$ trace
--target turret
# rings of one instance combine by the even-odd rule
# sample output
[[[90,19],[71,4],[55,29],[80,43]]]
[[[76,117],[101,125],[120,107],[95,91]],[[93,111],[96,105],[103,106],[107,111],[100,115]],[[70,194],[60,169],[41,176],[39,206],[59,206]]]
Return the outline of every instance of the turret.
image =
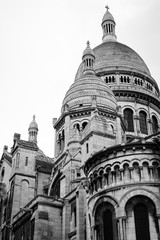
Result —
[[[95,57],[93,51],[90,47],[90,43],[91,42],[87,41],[87,46],[83,53],[82,59],[83,63],[83,74],[94,74],[94,70],[93,66],[94,68]]]
[[[33,119],[29,126],[28,132],[29,136],[28,141],[37,143],[38,128],[38,126],[35,120],[35,116],[34,114]]]
[[[102,26],[103,33],[103,37],[102,38],[103,42],[110,41],[116,41],[117,38],[115,34],[115,26],[116,24],[114,19],[112,15],[109,11],[109,7],[107,5],[106,7],[106,12],[103,17],[101,26]]]

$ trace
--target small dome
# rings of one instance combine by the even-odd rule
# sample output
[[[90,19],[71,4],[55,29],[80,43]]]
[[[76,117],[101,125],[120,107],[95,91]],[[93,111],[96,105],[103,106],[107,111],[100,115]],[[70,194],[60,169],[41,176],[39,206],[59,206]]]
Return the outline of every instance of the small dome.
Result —
[[[27,130],[33,129],[37,129],[38,131],[38,125],[35,120],[35,115],[33,115],[33,119],[29,126],[29,129]]]
[[[62,108],[63,111],[65,105],[69,105],[68,106],[71,111],[77,109],[88,107],[92,107],[93,101],[93,99],[96,99],[96,104],[98,108],[101,108],[107,110],[116,111],[117,104],[116,101],[115,97],[112,91],[101,78],[99,78],[94,75],[83,75],[83,76],[75,81],[71,86],[67,92],[63,101]]]
[[[115,97],[112,91],[103,80],[95,75],[94,69],[95,57],[93,52],[89,45],[89,42],[87,42],[87,47],[83,53],[83,55],[82,60],[83,58],[82,67],[83,67],[82,74],[80,78],[76,79],[67,92],[63,101],[62,108],[62,112],[65,111],[66,107],[71,111],[82,109],[91,108],[91,107],[95,108],[95,107],[114,112],[116,111],[117,105]]]
[[[110,20],[114,22],[115,22],[115,21],[111,13],[108,11],[109,7],[107,5],[106,7],[106,12],[103,17],[102,22],[103,23],[105,21]]]
[[[87,46],[85,50],[83,52],[83,57],[82,58],[87,55],[92,55],[94,58],[94,53],[92,49],[90,47],[90,43],[91,42],[87,41]]]

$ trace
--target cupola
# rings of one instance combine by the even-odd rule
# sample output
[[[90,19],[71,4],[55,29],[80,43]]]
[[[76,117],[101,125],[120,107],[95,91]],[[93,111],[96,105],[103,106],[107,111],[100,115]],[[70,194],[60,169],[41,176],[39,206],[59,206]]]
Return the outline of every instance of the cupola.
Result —
[[[28,132],[29,136],[29,137],[28,141],[37,143],[37,138],[38,130],[38,126],[35,120],[35,115],[33,115],[33,119],[29,126]]]
[[[83,63],[83,74],[94,74],[94,68],[93,68],[94,66],[95,58],[93,50],[90,47],[90,43],[91,42],[87,41],[87,46],[83,53],[82,59]]]
[[[103,36],[102,38],[103,42],[110,41],[116,41],[117,39],[116,35],[115,34],[115,21],[112,15],[109,11],[109,7],[107,5],[106,8],[106,12],[103,17],[102,22],[102,26],[101,24],[103,32]]]

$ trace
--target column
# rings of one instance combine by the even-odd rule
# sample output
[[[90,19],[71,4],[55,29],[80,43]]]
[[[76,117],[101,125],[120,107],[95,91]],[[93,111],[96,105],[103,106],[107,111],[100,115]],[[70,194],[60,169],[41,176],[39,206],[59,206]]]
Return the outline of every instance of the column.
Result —
[[[133,180],[133,167],[129,167],[130,172],[131,180]]]
[[[124,179],[124,169],[122,169],[124,168],[120,169],[121,180],[123,183]]]
[[[117,221],[118,233],[118,240],[126,240],[126,217],[121,217],[120,218],[119,217]]]
[[[147,130],[148,128],[148,135],[149,135],[153,133],[152,130],[152,122],[150,118],[148,119],[147,120],[148,124],[147,128],[148,126]]]
[[[153,166],[149,166],[150,172],[150,180],[154,181],[153,180]]]
[[[139,166],[140,174],[140,180],[144,181],[142,180],[144,180],[143,171],[143,167],[141,166]]]
[[[158,225],[159,229],[158,235],[158,239],[160,239],[160,214],[157,214]]]
[[[136,131],[138,136],[139,132],[140,134],[140,129],[139,120],[139,116],[135,115],[133,116],[134,122],[135,133]]]

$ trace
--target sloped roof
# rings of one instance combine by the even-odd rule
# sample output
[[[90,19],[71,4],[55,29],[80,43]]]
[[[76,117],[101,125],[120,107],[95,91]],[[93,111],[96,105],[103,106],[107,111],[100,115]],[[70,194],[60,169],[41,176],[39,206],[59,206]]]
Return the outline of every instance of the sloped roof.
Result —
[[[10,154],[6,152],[4,152],[1,158],[1,160],[6,159],[11,165],[12,163],[12,159]]]
[[[50,174],[54,165],[54,163],[52,162],[47,161],[38,159],[37,160],[38,156],[36,156],[36,161],[35,168],[39,170],[40,172],[49,173]]]
[[[16,143],[14,143],[12,151],[13,151],[18,147],[31,150],[38,151],[39,148],[38,147],[36,143],[34,142],[27,141],[23,140],[17,140]]]

